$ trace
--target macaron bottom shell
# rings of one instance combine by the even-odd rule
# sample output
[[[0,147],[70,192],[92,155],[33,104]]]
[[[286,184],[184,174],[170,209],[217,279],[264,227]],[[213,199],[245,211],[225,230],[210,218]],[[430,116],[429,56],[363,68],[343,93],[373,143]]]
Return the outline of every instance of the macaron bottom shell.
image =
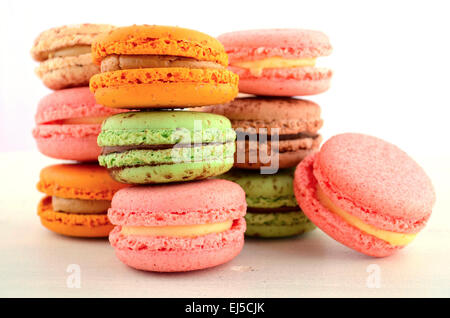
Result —
[[[305,96],[323,93],[329,89],[332,75],[331,71],[305,67],[306,68],[278,69],[267,70],[259,77],[252,76],[248,72],[236,67],[230,67],[230,69],[240,75],[239,84],[239,91],[243,93],[253,94],[263,96]]]
[[[43,62],[36,68],[36,72],[43,82],[49,89],[56,90],[73,87],[89,86],[89,79],[100,71],[99,67],[92,63],[92,59],[91,54],[84,54],[79,56],[59,57],[53,58]]]
[[[46,195],[40,202],[38,206],[38,216],[40,217],[42,225],[49,230],[65,236],[78,237],[93,238],[108,237],[109,234],[114,227],[108,220],[107,214],[79,214],[59,212],[54,211],[52,207],[52,197]]]
[[[266,96],[305,96],[319,94],[328,90],[330,86],[330,80],[326,80],[304,81],[300,82],[295,80],[286,80],[266,79],[262,78],[260,79],[241,79],[239,85],[240,91],[245,93]]]
[[[83,161],[89,162],[90,161],[96,161],[101,152],[101,148],[97,144],[97,135],[92,135],[80,137],[70,136],[60,136],[54,135],[53,137],[47,138],[36,137],[36,141],[38,149],[41,153],[49,157],[57,159]]]
[[[230,170],[233,165],[233,158],[226,158],[222,160],[199,162],[192,162],[169,164],[136,166],[108,169],[113,179],[120,182],[132,184],[147,184],[164,183],[196,180],[205,179],[209,177],[220,175]]]
[[[147,251],[143,252],[130,250],[116,250],[116,255],[120,261],[129,266],[139,270],[162,272],[180,272],[198,270],[216,266],[226,263],[238,255],[243,248],[244,239],[238,244],[215,250],[173,251]]]
[[[254,213],[248,212],[245,216],[247,227],[245,234],[245,236],[267,238],[277,238],[286,237],[303,234],[303,233],[311,231],[315,229],[315,225],[310,221],[306,217],[301,211],[296,211],[294,212],[266,213]]]
[[[140,270],[160,272],[182,272],[203,269],[223,264],[231,260],[241,252],[244,242],[245,220],[242,218],[235,221],[231,229],[221,233],[214,233],[203,236],[191,237],[158,237],[134,235],[125,235],[121,234],[121,227],[117,226],[110,234],[109,239],[111,244],[115,249],[116,254],[120,261],[129,266]]]
[[[158,109],[172,107],[180,108],[201,106],[225,103],[233,99],[238,93],[237,86],[230,84],[196,83],[152,83],[150,84],[140,84],[98,88],[95,92],[95,97],[98,103],[108,107],[117,108],[153,108]]]

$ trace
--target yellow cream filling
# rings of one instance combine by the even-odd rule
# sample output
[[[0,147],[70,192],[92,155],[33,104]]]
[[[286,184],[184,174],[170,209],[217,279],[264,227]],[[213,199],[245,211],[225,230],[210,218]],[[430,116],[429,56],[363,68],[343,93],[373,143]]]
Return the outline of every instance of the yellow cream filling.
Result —
[[[192,225],[170,226],[156,226],[152,227],[136,226],[122,226],[121,233],[125,235],[133,235],[156,236],[183,237],[192,237],[201,236],[213,233],[218,233],[223,232],[230,229],[232,225],[233,221],[229,220],[224,222],[218,223],[206,224]]]
[[[82,45],[84,46],[77,46],[69,47],[57,50],[53,52],[49,53],[49,58],[60,57],[74,56],[78,56],[84,54],[91,53],[91,48],[88,44],[88,46]]]
[[[387,242],[393,246],[402,246],[406,245],[412,241],[416,236],[416,234],[407,234],[388,231],[379,229],[371,225],[365,223],[356,217],[350,214],[334,204],[325,194],[321,188],[317,184],[316,194],[317,198],[321,204],[325,207],[330,211],[338,215],[348,223],[353,226],[368,234],[376,237]]]
[[[67,125],[74,124],[102,124],[102,122],[109,117],[104,116],[106,117],[88,117],[72,118],[61,120],[61,124],[69,124]]]
[[[316,58],[291,59],[288,59],[280,57],[272,57],[260,60],[252,61],[245,61],[233,63],[233,66],[249,69],[252,75],[257,76],[261,76],[263,69],[270,68],[286,68],[314,66],[316,62]]]

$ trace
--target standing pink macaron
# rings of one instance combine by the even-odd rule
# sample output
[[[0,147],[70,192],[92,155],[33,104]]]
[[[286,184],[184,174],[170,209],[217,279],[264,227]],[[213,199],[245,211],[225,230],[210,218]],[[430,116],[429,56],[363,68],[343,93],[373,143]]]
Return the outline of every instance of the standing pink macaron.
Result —
[[[53,158],[60,159],[83,161],[96,161],[101,152],[101,148],[97,144],[97,137],[100,133],[102,121],[109,116],[123,111],[104,107],[96,103],[93,95],[87,86],[80,88],[73,88],[56,91],[42,98],[39,104],[35,119],[37,125],[33,130],[33,135],[36,140],[39,151],[45,155]]]
[[[113,198],[111,207],[108,212],[108,217],[112,224],[117,225],[111,233],[109,239],[116,252],[117,257],[126,264],[136,269],[161,272],[175,272],[195,270],[215,266],[229,261],[239,254],[243,246],[244,241],[246,204],[245,193],[239,185],[229,181],[218,179],[207,180],[167,185],[140,187],[132,187],[118,191]]]
[[[404,152],[395,146],[380,139],[362,134],[347,133],[335,136],[327,141],[318,153],[311,155],[299,164],[295,172],[294,185],[294,192],[302,210],[313,223],[337,241],[364,254],[377,257],[389,256],[413,240],[429,219],[435,200],[435,194],[431,181],[422,168]]]
[[[266,30],[252,30],[227,33],[218,37],[224,46],[229,57],[229,69],[239,75],[239,88],[240,92],[259,95],[280,96],[300,96],[317,94],[325,91],[329,88],[332,71],[326,68],[315,67],[316,58],[330,54],[332,50],[328,37],[322,32],[309,30],[295,29],[270,29]]]

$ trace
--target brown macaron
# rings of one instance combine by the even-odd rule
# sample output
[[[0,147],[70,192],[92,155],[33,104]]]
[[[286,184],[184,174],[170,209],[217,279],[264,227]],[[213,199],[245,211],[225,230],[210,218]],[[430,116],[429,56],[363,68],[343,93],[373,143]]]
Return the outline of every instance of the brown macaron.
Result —
[[[239,168],[250,169],[258,169],[262,167],[276,166],[275,158],[278,158],[278,168],[285,168],[294,167],[309,154],[319,148],[322,138],[318,131],[323,125],[320,107],[315,103],[304,99],[260,97],[249,97],[245,98],[238,98],[225,105],[201,107],[201,111],[220,114],[230,119],[232,126],[237,131],[237,147],[234,166]],[[271,156],[275,153],[277,157]]]
[[[63,26],[50,29],[43,32],[37,37],[31,50],[31,54],[34,60],[40,62],[40,65],[34,70],[48,88],[55,90],[71,87],[88,86],[90,78],[94,75],[100,72],[100,68],[93,63],[91,53],[91,45],[94,39],[100,34],[112,30],[114,27],[110,25],[88,24]]]

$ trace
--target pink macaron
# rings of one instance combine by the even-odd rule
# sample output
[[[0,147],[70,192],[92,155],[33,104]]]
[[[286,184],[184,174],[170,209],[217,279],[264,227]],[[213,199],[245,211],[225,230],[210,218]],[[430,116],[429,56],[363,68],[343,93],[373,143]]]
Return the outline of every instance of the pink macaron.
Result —
[[[241,187],[235,183],[219,179],[210,179],[199,181],[167,185],[139,187],[132,187],[120,190],[114,195],[111,207],[108,212],[109,221],[116,226],[109,236],[110,243],[115,249],[117,257],[124,263],[136,269],[161,272],[176,272],[196,270],[215,266],[229,261],[239,254],[243,246],[244,241],[246,204],[245,193]]]
[[[404,152],[394,145],[377,138],[361,134],[347,133],[333,137],[323,144],[320,152],[311,155],[299,164],[295,172],[294,191],[298,202],[302,210],[313,223],[334,239],[355,250],[374,257],[384,257],[392,254],[412,241],[429,220],[435,200],[435,194],[431,181],[422,168]]]
[[[37,143],[38,148],[41,153],[52,158],[81,161],[96,161],[101,152],[101,148],[97,144],[97,137],[101,129],[101,124],[103,120],[111,115],[124,111],[104,107],[96,103],[94,96],[87,87],[67,89],[56,91],[46,96],[40,100],[35,118],[36,126],[33,130],[33,135]]]
[[[253,30],[232,32],[220,35],[218,38],[224,46],[229,57],[229,69],[239,75],[239,88],[240,92],[258,95],[281,96],[299,96],[312,95],[324,92],[329,88],[332,72],[329,68],[315,67],[316,58],[329,55],[332,51],[332,47],[327,36],[323,33],[318,31],[298,29],[269,29],[265,30]]]

